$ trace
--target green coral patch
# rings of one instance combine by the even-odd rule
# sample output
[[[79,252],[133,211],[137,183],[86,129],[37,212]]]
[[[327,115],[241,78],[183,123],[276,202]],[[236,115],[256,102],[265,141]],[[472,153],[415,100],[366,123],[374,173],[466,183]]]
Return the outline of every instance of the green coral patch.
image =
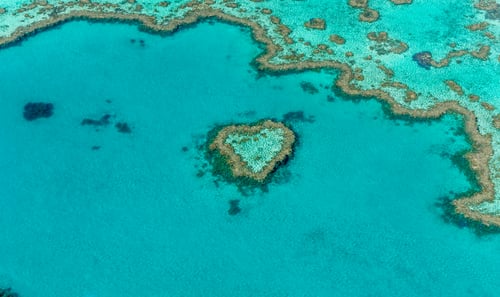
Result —
[[[236,154],[245,162],[247,166],[252,172],[257,173],[262,171],[268,163],[272,161],[281,150],[284,137],[284,130],[277,128],[279,129],[265,129],[253,134],[240,133],[236,132],[228,135],[225,142],[231,146]]]
[[[295,140],[295,133],[282,123],[266,120],[253,125],[230,125],[225,127],[220,130],[209,146],[210,151],[217,151],[220,155],[224,157],[225,164],[231,173],[233,177],[245,177],[262,183],[267,177],[281,162],[289,157],[292,153],[292,147]]]

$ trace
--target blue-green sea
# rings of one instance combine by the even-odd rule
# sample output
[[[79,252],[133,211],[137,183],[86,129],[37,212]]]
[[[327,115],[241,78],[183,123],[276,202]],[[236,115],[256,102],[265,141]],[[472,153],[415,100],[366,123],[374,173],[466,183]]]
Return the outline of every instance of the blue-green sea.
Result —
[[[251,61],[263,50],[251,37],[249,30],[226,24],[201,23],[164,37],[139,31],[135,25],[71,22],[34,36],[0,52],[0,287],[11,287],[23,297],[224,296],[455,296],[498,296],[500,289],[500,235],[477,236],[472,230],[445,222],[439,202],[445,197],[452,197],[473,187],[463,171],[452,162],[452,156],[470,148],[463,130],[462,118],[451,115],[429,122],[392,119],[376,100],[353,100],[330,90],[337,73],[333,70],[276,75],[258,72]],[[268,118],[280,120],[289,112],[303,112],[306,121],[294,120],[289,123],[300,139],[292,159],[275,173],[280,176],[264,190],[245,196],[233,185],[218,181],[204,167],[204,155],[200,148],[208,132],[217,125],[254,122]],[[54,116],[27,122],[23,117],[23,106],[29,102],[51,102],[54,106]],[[112,123],[97,127],[80,124],[84,118],[98,119],[109,113]],[[228,214],[229,200],[240,200],[241,213]],[[131,128],[131,133],[119,133],[113,125],[125,121]],[[317,90],[303,90],[304,83],[312,84]]]

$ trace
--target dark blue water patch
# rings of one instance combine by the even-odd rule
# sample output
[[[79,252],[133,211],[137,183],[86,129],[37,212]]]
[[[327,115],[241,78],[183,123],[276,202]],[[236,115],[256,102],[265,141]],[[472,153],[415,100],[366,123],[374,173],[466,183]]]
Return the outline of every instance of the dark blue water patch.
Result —
[[[301,89],[305,92],[309,94],[316,94],[320,91],[319,90],[314,84],[310,82],[302,81],[300,84]]]
[[[97,119],[87,118],[83,119],[80,124],[82,126],[91,126],[96,128],[96,131],[101,131],[97,128],[104,127],[105,127],[111,124],[116,117],[117,116],[113,115],[107,113]],[[128,134],[132,133],[132,128],[127,122],[121,121],[115,123],[115,127],[117,131],[118,132],[124,134]]]
[[[258,113],[254,110],[247,110],[249,111],[240,112],[236,115],[239,117],[248,118],[255,118],[257,114]]]
[[[52,103],[36,102],[28,102],[24,107],[23,117],[28,121],[32,121],[41,118],[48,118],[52,116],[53,114],[54,105]]]
[[[233,200],[229,200],[229,205],[228,214],[232,216],[239,214],[241,211],[240,204],[240,200],[238,199],[231,199]]]
[[[4,289],[0,288],[0,297],[19,297],[19,295],[10,288],[8,288]]]
[[[289,125],[293,125],[295,123],[314,123],[315,119],[314,115],[307,115],[302,111],[292,111],[283,115],[283,122]]]
[[[126,134],[130,134],[132,131],[132,130],[128,123],[124,122],[119,122],[115,124],[115,126],[118,132]]]
[[[136,40],[135,38],[132,38],[129,40],[131,44],[136,45],[137,45],[142,48],[143,48],[147,45],[146,44],[144,39],[140,39]]]
[[[108,114],[105,114],[98,119],[85,118],[81,121],[81,125],[84,126],[91,126],[98,127],[105,126],[109,125],[111,121],[112,115]]]

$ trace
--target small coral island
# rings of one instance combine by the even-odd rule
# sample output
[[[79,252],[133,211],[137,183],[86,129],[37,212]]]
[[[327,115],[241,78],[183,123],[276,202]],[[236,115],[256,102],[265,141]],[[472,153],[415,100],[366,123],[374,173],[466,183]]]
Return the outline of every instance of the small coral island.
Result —
[[[258,183],[263,183],[274,170],[291,156],[296,137],[292,130],[282,123],[269,120],[265,120],[251,125],[231,125],[220,128],[213,139],[209,141],[208,151],[213,157],[217,173],[220,173],[232,179],[237,179],[241,178]]]

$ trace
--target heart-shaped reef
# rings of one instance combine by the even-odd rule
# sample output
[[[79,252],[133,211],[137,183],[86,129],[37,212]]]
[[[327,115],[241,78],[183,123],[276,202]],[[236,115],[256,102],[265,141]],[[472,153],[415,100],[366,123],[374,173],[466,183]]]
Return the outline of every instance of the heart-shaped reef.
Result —
[[[289,158],[293,151],[293,147],[296,137],[292,130],[282,123],[269,120],[265,120],[251,125],[231,125],[223,127],[217,134],[209,146],[210,151],[219,153],[225,165],[230,172],[233,178],[245,177],[261,183],[265,181],[269,174],[274,171],[277,166]]]

